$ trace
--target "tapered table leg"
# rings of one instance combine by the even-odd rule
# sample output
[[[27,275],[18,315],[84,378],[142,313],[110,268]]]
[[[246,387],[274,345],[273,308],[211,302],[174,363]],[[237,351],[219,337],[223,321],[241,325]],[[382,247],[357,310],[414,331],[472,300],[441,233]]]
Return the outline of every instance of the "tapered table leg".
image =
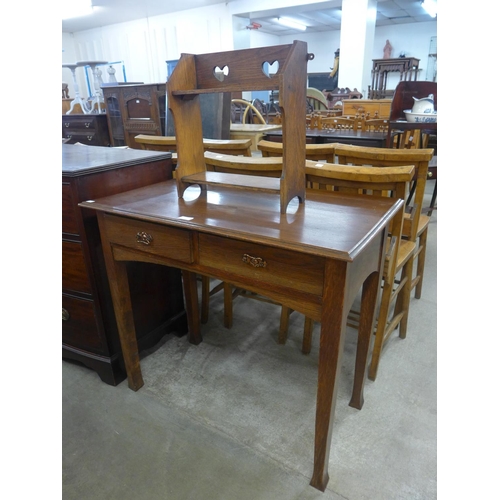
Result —
[[[345,293],[347,279],[348,263],[330,260],[326,262],[324,284],[319,357],[317,402],[316,413],[314,463],[313,475],[310,484],[321,491],[325,490],[329,479],[328,472],[328,464],[332,430],[334,418],[337,388],[336,380],[340,370],[344,345],[348,308],[345,304]]]

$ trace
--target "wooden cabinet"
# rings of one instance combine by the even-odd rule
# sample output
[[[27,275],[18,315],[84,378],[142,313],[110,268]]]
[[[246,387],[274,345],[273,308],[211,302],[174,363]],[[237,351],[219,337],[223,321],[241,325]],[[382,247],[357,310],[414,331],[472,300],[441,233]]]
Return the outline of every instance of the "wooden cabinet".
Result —
[[[140,145],[135,142],[134,137],[140,134],[144,134],[162,136],[166,135],[165,130],[165,113],[166,107],[165,103],[166,83],[158,84],[142,84],[107,86],[102,88],[105,102],[106,112],[111,139],[111,145],[116,146],[128,146],[132,148],[140,149]]]
[[[110,138],[108,128],[107,118],[105,114],[72,114],[68,115],[62,114],[62,137],[69,140],[65,144],[73,144],[77,142],[87,145],[100,146],[110,146]]]
[[[62,358],[78,361],[95,370],[103,381],[114,386],[126,377],[104,261],[96,215],[93,210],[79,208],[78,203],[172,179],[171,154],[149,151],[95,147],[90,148],[64,144],[62,150]],[[181,335],[187,333],[187,323],[183,302],[181,274],[179,270],[165,266],[135,262],[126,263],[130,287],[132,291],[133,311],[139,345],[142,350],[151,347],[165,334],[171,332]]]
[[[370,118],[374,118],[376,113],[379,118],[388,119],[390,115],[392,100],[390,99],[349,99],[347,100],[342,100],[342,115],[347,116],[354,116],[357,114],[365,114],[369,112]]]

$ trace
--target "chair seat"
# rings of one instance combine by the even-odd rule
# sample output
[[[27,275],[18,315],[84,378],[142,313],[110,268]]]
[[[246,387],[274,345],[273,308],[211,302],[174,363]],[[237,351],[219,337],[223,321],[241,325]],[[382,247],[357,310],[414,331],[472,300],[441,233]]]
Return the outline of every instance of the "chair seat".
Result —
[[[421,235],[428,226],[430,221],[430,217],[426,215],[422,214],[421,213],[419,220],[419,222],[417,232],[417,237]]]
[[[421,214],[419,218],[419,221],[417,231],[417,237],[419,237],[425,230],[428,226],[430,221],[430,217],[426,215],[422,214]],[[407,213],[405,213],[405,219],[410,219],[411,215]]]
[[[414,254],[417,247],[416,243],[408,240],[401,240],[398,253],[397,268],[398,270],[402,268],[404,264],[408,261],[413,254]]]

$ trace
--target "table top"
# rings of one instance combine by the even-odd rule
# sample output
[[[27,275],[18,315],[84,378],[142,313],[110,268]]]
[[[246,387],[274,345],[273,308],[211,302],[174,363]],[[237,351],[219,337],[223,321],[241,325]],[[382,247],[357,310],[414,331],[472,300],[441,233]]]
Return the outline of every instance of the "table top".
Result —
[[[175,179],[131,191],[88,202],[82,202],[81,206],[117,215],[238,239],[330,258],[352,261],[397,211],[401,202],[382,197],[350,195],[331,192],[321,193],[317,190],[307,190],[305,203],[299,204],[296,198],[290,203],[287,213],[281,215],[279,194],[220,187],[215,188],[209,187],[205,195],[199,195],[200,190],[196,185],[187,189],[182,199],[178,197]]]
[[[125,148],[116,148],[97,146],[86,146],[62,144],[62,174],[68,176],[75,176],[117,168],[139,164],[151,161],[157,161],[171,158],[171,153],[154,151],[140,150]]]
[[[96,60],[91,60],[89,61],[78,61],[75,63],[79,66],[83,66],[90,65],[88,66],[101,65],[108,64],[108,61]]]
[[[347,129],[321,129],[323,130],[315,129],[306,129],[306,137],[339,138],[351,138],[364,139],[385,140],[387,134],[384,132],[366,131]],[[282,130],[271,130],[268,135],[282,135]]]
[[[282,126],[279,124],[235,124],[231,123],[230,127],[230,131],[240,132],[255,132],[273,130],[279,130]]]

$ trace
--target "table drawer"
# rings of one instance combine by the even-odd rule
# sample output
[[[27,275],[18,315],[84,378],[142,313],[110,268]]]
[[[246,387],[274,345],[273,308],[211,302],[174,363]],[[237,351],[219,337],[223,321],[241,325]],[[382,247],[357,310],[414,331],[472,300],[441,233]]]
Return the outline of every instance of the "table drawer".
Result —
[[[138,250],[145,253],[187,263],[194,263],[194,256],[191,237],[188,231],[172,227],[150,223],[131,220],[125,218],[107,215],[105,218],[106,228],[110,243],[120,245],[130,249]]]
[[[267,246],[254,244],[211,235],[199,234],[199,264],[210,268],[219,269],[238,276],[289,288],[297,288],[297,283],[301,283],[301,290],[315,295],[321,295],[323,291],[323,281],[324,259],[320,257],[310,256],[300,253]]]
[[[99,353],[104,353],[106,348],[99,334],[97,326],[97,318],[93,301],[81,299],[63,294],[62,297],[62,342],[72,346]]]
[[[88,276],[82,247],[80,243],[76,242],[63,241],[62,246],[62,285],[63,289],[87,293],[91,294],[92,290]]]

